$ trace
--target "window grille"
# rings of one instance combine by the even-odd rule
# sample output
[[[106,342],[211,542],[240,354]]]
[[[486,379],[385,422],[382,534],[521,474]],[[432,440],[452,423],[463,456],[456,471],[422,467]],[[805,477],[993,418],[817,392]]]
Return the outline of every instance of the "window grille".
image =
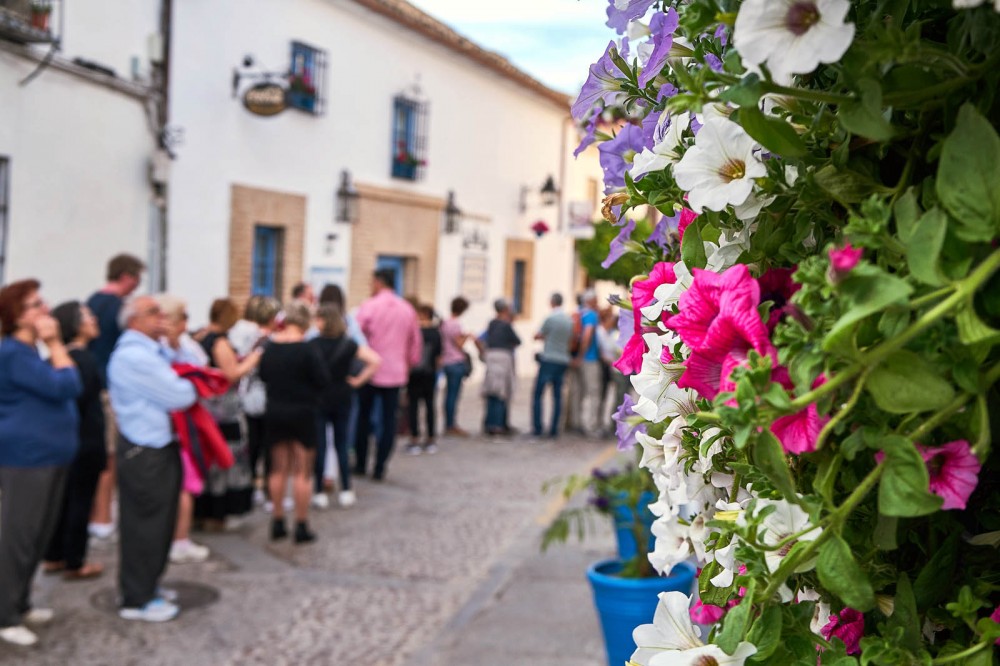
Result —
[[[281,278],[283,270],[284,232],[283,228],[256,225],[254,231],[251,290],[252,295],[268,296],[280,299],[282,292]]]
[[[325,84],[327,55],[324,51],[294,40],[291,45],[291,61],[287,99],[289,106],[315,115],[322,115],[326,109]]]
[[[427,128],[428,104],[402,96],[394,97],[393,113],[391,177],[415,181],[422,179],[427,165]]]

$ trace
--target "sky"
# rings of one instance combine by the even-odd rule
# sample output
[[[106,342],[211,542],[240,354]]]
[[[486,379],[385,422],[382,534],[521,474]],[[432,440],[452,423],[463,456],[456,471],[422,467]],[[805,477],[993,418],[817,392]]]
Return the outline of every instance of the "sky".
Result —
[[[589,66],[602,55],[609,41],[616,36],[612,29],[605,27],[607,0],[408,0],[413,4],[483,47],[503,55],[519,68],[556,90],[575,96],[586,77]]]

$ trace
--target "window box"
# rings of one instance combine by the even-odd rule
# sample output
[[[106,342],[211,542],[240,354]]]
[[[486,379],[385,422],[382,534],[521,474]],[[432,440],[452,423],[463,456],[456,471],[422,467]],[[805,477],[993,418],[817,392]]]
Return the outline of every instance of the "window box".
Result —
[[[286,98],[288,106],[315,115],[321,115],[325,110],[325,99],[324,92],[325,84],[326,52],[299,42],[292,42],[291,49],[291,61]]]

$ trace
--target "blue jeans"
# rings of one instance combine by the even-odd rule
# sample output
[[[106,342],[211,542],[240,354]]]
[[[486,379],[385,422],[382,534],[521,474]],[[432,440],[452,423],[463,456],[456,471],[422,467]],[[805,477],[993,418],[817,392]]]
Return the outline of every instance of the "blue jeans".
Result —
[[[327,439],[327,424],[333,424],[333,444],[338,463],[340,483],[340,490],[350,490],[349,435],[353,399],[343,405],[339,405],[332,411],[322,410],[318,419],[319,436],[315,464],[315,493],[323,493],[323,479],[328,440]]]
[[[484,425],[487,432],[503,430],[507,429],[507,406],[506,402],[499,398],[494,396],[487,396],[485,424]]]
[[[541,436],[543,432],[542,415],[542,400],[546,385],[551,384],[553,395],[553,409],[551,425],[548,435],[555,437],[558,433],[558,425],[560,421],[562,401],[562,384],[567,365],[544,360],[540,360],[538,373],[535,385],[533,399],[533,431],[536,436]]]
[[[455,363],[443,366],[443,370],[446,378],[446,389],[444,409],[445,413],[445,425],[447,429],[451,429],[455,427],[456,423],[456,411],[462,384],[465,377],[465,363]]]
[[[358,390],[359,408],[359,416],[356,429],[355,450],[356,458],[355,473],[362,474],[367,473],[369,437],[372,430],[371,417],[374,406],[378,405],[380,412],[376,437],[376,457],[374,475],[379,478],[383,476],[387,462],[391,456],[395,443],[400,387],[378,387],[368,384]]]

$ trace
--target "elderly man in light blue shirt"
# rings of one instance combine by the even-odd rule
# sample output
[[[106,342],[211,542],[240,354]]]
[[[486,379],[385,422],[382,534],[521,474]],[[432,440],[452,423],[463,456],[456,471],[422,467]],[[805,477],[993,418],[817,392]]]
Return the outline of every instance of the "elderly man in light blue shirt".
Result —
[[[179,449],[171,424],[170,412],[189,408],[197,399],[194,386],[171,369],[172,352],[157,341],[166,333],[166,318],[154,298],[142,296],[127,303],[120,312],[124,331],[118,341],[108,364],[108,388],[120,435],[117,447],[121,556],[119,578],[122,600],[119,614],[123,619],[157,622],[173,619],[180,610],[167,596],[174,596],[157,586],[166,567],[175,524],[182,473]]]

